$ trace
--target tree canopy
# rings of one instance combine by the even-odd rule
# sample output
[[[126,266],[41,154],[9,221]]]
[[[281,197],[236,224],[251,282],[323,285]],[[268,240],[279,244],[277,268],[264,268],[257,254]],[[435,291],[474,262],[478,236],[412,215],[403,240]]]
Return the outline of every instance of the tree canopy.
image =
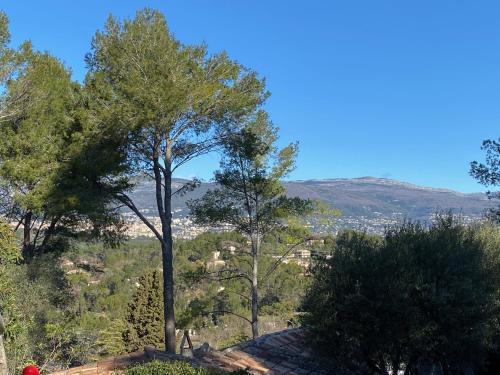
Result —
[[[0,185],[3,191],[3,214],[20,225],[24,225],[23,254],[25,259],[29,260],[37,250],[41,250],[59,226],[66,231],[72,229],[79,231],[86,227],[91,227],[95,224],[110,225],[116,222],[111,215],[104,215],[110,211],[101,196],[85,190],[82,175],[75,175],[73,157],[81,146],[82,130],[85,118],[82,114],[81,96],[79,84],[71,80],[71,72],[58,60],[47,53],[36,52],[27,46],[22,53],[23,67],[7,84],[5,97],[8,105],[19,96],[23,96],[23,105],[0,124]],[[105,216],[107,220],[106,224],[98,223]]]

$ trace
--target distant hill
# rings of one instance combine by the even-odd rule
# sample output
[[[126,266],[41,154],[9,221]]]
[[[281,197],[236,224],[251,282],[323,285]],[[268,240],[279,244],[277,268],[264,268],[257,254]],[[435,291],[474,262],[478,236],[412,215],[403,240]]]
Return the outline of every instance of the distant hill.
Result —
[[[387,216],[394,215],[401,215],[410,219],[419,220],[427,219],[430,215],[443,210],[450,210],[468,216],[481,216],[485,209],[492,206],[492,202],[488,200],[485,194],[481,193],[466,194],[444,189],[439,189],[419,186],[391,179],[367,177],[363,178],[319,180],[295,181],[286,184],[289,195],[321,200],[342,211],[345,216],[362,216],[373,217],[383,215]]]
[[[445,189],[439,189],[419,186],[391,179],[368,177],[361,178],[290,181],[285,183],[289,196],[295,196],[320,200],[341,211],[342,215],[338,225],[344,227],[360,227],[378,232],[385,224],[405,218],[415,220],[427,220],[437,212],[448,210],[461,214],[467,219],[473,220],[481,217],[485,210],[493,205],[483,193],[466,194]],[[138,184],[132,195],[139,208],[149,216],[155,216],[156,210],[154,203],[154,184],[150,181],[145,181]],[[178,216],[186,216],[188,212],[186,205],[186,200],[199,197],[212,187],[213,183],[202,183],[200,187],[184,196],[173,198],[173,208]],[[175,179],[174,187],[180,187],[184,180]]]

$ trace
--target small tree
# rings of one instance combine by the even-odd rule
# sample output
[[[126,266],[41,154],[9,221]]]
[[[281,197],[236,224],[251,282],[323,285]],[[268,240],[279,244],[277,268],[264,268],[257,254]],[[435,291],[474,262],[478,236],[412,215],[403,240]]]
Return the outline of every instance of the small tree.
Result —
[[[283,232],[290,228],[287,224],[287,218],[305,216],[313,211],[314,206],[313,201],[287,197],[281,179],[287,176],[294,168],[294,162],[297,152],[297,144],[291,144],[280,150],[276,149],[277,129],[273,127],[266,113],[260,110],[240,131],[228,136],[223,145],[224,152],[220,170],[215,173],[216,188],[208,192],[200,199],[190,201],[188,205],[194,218],[197,223],[214,225],[229,224],[249,239],[251,249],[249,254],[239,248],[240,254],[250,256],[250,273],[241,268],[231,270],[224,276],[231,278],[237,277],[245,279],[250,283],[251,317],[252,333],[254,338],[258,337],[258,322],[259,258],[261,254],[261,245],[263,237],[274,232]]]
[[[144,348],[145,345],[153,345],[155,346],[164,345],[163,305],[162,290],[162,280],[160,272],[156,270],[146,272],[140,279],[138,287],[128,308],[126,319],[126,329],[124,333],[124,341],[127,350],[132,351]]]
[[[500,137],[497,141],[493,140],[485,140],[482,145],[482,149],[486,151],[486,160],[485,164],[475,161],[471,163],[470,175],[484,185],[494,187],[500,186]],[[497,222],[500,222],[500,207],[490,209],[490,218]],[[500,191],[494,192],[488,191],[488,198],[497,200],[500,199]]]
[[[127,333],[126,328],[126,323],[121,319],[119,318],[112,321],[109,327],[104,330],[100,332],[99,337],[97,343],[101,348],[100,353],[107,355],[117,355],[125,353],[128,350],[125,346],[124,337]]]

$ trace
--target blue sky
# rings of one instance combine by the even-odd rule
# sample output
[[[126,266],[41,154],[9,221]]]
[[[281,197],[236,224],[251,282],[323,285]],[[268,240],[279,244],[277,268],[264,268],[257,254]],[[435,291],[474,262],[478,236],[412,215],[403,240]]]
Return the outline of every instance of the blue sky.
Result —
[[[10,18],[13,45],[30,38],[37,49],[49,51],[71,67],[75,79],[81,80],[85,73],[83,57],[88,52],[93,34],[102,27],[109,13],[121,18],[133,16],[136,10],[148,6],[161,10],[166,16],[171,29],[183,43],[206,42],[213,53],[225,49],[230,56],[266,77],[271,96],[266,106],[274,122],[281,130],[280,144],[300,140],[300,152],[296,169],[290,178],[297,179],[371,176],[394,178],[413,183],[468,192],[485,190],[468,175],[468,162],[483,157],[480,146],[482,139],[500,137],[500,5],[499,1],[423,0],[418,1],[384,0],[305,1],[259,0],[182,0],[146,1],[92,0],[54,1],[2,0],[0,7]],[[216,155],[211,155],[180,170],[181,176],[197,176],[208,179],[218,164]]]

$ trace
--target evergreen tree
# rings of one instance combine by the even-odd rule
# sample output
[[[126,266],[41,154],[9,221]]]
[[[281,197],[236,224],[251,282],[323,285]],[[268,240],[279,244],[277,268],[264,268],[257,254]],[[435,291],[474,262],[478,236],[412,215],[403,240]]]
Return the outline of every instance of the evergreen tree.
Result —
[[[101,348],[100,354],[109,355],[118,355],[123,353],[127,351],[125,346],[124,339],[124,335],[129,331],[126,331],[126,326],[125,322],[121,319],[116,319],[111,322],[108,328],[100,332],[99,337],[97,343]]]
[[[23,226],[23,258],[28,262],[37,251],[43,251],[51,237],[58,231],[81,231],[81,223],[93,223],[93,228],[111,226],[118,223],[116,213],[107,205],[106,196],[95,191],[88,189],[87,176],[82,176],[81,169],[76,169],[81,161],[76,159],[82,146],[82,132],[86,125],[86,117],[81,107],[80,85],[71,80],[71,73],[60,61],[46,53],[40,53],[32,50],[28,45],[23,52],[23,67],[6,86],[6,103],[7,109],[11,108],[16,97],[23,96],[23,105],[21,109],[9,112],[10,116],[0,124],[0,186],[4,194],[2,212],[5,216]],[[84,163],[89,168],[94,167]]]
[[[61,162],[64,156],[65,137],[69,136],[72,124],[71,110],[77,99],[77,86],[70,79],[70,72],[64,68],[58,60],[45,53],[37,53],[27,49],[25,53],[26,69],[7,85],[7,98],[19,96],[19,92],[26,91],[26,106],[1,125],[0,152],[1,159],[0,174],[4,188],[8,190],[13,198],[13,204],[9,216],[15,216],[24,225],[23,248],[23,255],[25,259],[32,257],[33,243],[37,240],[31,237],[32,230],[36,230],[35,222],[49,222],[54,219],[45,217],[49,208],[47,204],[48,197],[55,183]]]
[[[129,305],[126,320],[126,329],[124,335],[124,339],[125,345],[128,351],[133,351],[141,349],[146,345],[153,345],[157,347],[164,344],[163,306],[162,287],[162,280],[160,272],[157,270],[147,271],[140,279],[138,288],[133,297],[132,301]]]
[[[86,80],[89,107],[96,125],[95,132],[90,132],[89,142],[93,142],[94,154],[99,174],[94,173],[89,181],[93,181],[103,193],[110,192],[121,205],[125,205],[147,226],[160,242],[162,251],[164,285],[166,350],[175,352],[174,278],[173,265],[172,214],[171,200],[173,195],[183,193],[196,185],[195,180],[176,190],[172,187],[172,176],[177,169],[191,160],[212,150],[219,142],[225,129],[231,129],[239,120],[255,110],[267,97],[263,81],[258,79],[255,73],[230,60],[225,53],[209,56],[205,45],[194,46],[181,44],[169,31],[163,14],[147,9],[138,12],[134,19],[119,22],[110,16],[104,31],[96,33],[87,61],[90,70]],[[127,193],[134,181],[134,177],[151,178],[155,187],[155,200],[162,229],[157,229],[149,219],[143,215]]]
[[[384,238],[376,238],[363,233],[347,232],[338,236],[332,258],[317,266],[313,273],[313,282],[305,298],[303,322],[308,325],[311,340],[318,351],[345,364],[363,364],[371,370],[362,372],[385,374],[405,369],[407,374],[416,374],[420,362],[427,361],[440,362],[445,374],[471,373],[482,366],[488,349],[498,349],[493,345],[498,337],[500,255],[499,228],[488,224],[482,227],[462,225],[450,216],[442,216],[429,227],[416,223],[405,223],[387,230]]]
[[[187,203],[196,222],[209,225],[229,224],[249,239],[251,246],[249,253],[240,249],[238,253],[250,257],[245,261],[251,265],[248,271],[238,267],[224,277],[233,278],[241,278],[250,282],[251,320],[253,338],[258,337],[258,310],[259,258],[262,254],[261,245],[263,237],[274,232],[285,232],[291,228],[288,224],[289,218],[302,217],[313,212],[315,207],[314,201],[286,197],[286,191],[281,180],[293,170],[297,149],[297,144],[291,144],[280,150],[276,149],[277,131],[264,111],[259,111],[241,129],[225,139],[223,159],[221,163],[221,169],[215,173],[215,181],[218,187],[206,193],[202,198]],[[269,272],[265,272],[264,278],[268,277],[274,267],[270,267]]]

